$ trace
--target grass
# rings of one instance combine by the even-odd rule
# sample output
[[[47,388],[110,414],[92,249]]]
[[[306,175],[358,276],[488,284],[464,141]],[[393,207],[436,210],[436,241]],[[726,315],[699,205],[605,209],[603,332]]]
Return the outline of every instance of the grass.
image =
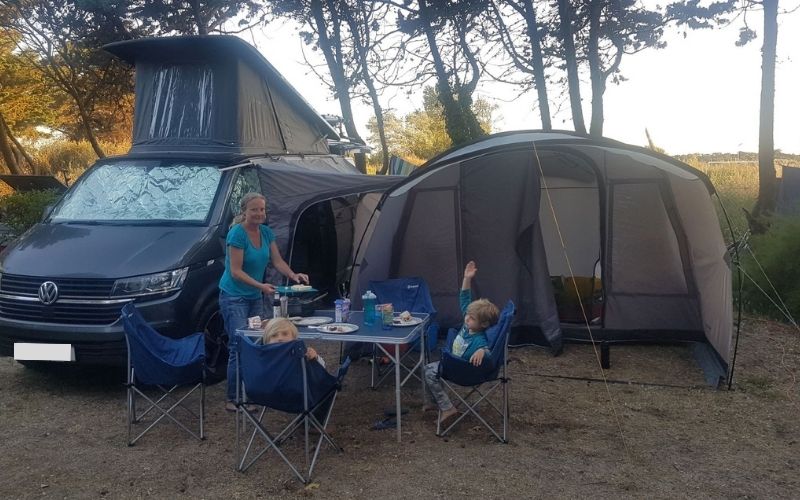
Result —
[[[716,189],[721,202],[730,218],[736,237],[745,233],[749,227],[742,209],[752,210],[757,198],[759,181],[758,166],[754,162],[731,163],[709,163],[689,160],[688,164],[705,173],[712,182]],[[727,222],[720,206],[717,206],[718,215],[726,242],[730,243],[732,239]],[[790,161],[782,161],[776,165],[776,174],[780,180],[783,166],[800,166],[799,164],[792,165]]]

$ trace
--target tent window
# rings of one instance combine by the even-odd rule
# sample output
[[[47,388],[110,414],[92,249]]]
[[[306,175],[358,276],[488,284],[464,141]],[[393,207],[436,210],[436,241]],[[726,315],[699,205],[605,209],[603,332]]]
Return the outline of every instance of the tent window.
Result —
[[[613,293],[651,294],[662,295],[687,294],[687,288],[679,248],[678,240],[668,215],[657,183],[633,183],[629,184],[612,184],[612,210],[610,227],[612,282]]]
[[[136,91],[138,96],[145,96],[149,98],[140,97],[136,105],[142,109],[141,118],[145,122],[143,127],[137,124],[137,131],[146,133],[142,136],[137,136],[137,140],[173,137],[194,138],[209,138],[212,134],[214,103],[214,83],[213,72],[210,66],[201,64],[167,64],[154,67],[149,74],[150,78],[148,82],[137,82],[137,86],[142,85],[149,87],[149,93]]]

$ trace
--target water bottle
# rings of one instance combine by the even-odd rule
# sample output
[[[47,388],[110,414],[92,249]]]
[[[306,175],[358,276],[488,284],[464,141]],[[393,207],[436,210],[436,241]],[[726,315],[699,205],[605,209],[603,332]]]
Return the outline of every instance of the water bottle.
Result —
[[[377,298],[376,295],[369,290],[362,296],[362,304],[364,312],[364,325],[369,326],[374,325],[376,318],[376,312],[375,307]]]
[[[276,291],[273,298],[272,303],[272,318],[281,318],[281,305],[280,294]]]

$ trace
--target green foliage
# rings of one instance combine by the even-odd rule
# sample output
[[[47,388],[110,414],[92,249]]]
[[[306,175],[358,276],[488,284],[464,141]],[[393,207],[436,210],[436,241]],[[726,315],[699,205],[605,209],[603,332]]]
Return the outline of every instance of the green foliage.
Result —
[[[747,276],[743,277],[742,301],[744,309],[750,312],[764,315],[778,319],[786,319],[773,302],[781,303],[776,297],[776,293],[785,304],[787,311],[795,318],[800,317],[800,260],[796,259],[800,252],[800,217],[777,217],[772,219],[769,230],[764,234],[751,237],[750,244],[753,252],[741,255],[743,269]]]
[[[389,112],[384,116],[385,131],[390,153],[414,163],[421,163],[447,150],[452,146],[452,142],[446,130],[443,109],[432,87],[426,87],[423,92],[423,108],[412,112],[404,117],[399,117],[393,113]],[[472,108],[484,133],[491,133],[493,117],[496,106],[481,98],[474,100]],[[379,143],[378,133],[375,120],[371,119],[367,126],[370,133],[370,142],[374,144]],[[374,159],[380,161],[379,154]]]
[[[17,236],[41,220],[44,208],[48,205],[53,203],[58,199],[59,194],[51,190],[38,191],[16,192],[0,198],[0,221],[12,228]]]
[[[47,166],[52,173],[64,183],[70,183],[95,161],[97,157],[89,143],[85,141],[78,142],[61,140],[53,142],[41,148],[37,153],[38,160],[43,164]]]

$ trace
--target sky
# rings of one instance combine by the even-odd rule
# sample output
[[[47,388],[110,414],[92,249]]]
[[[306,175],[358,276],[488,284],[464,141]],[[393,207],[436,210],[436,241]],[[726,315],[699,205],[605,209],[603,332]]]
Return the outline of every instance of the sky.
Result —
[[[658,50],[652,49],[622,58],[621,70],[627,80],[618,85],[609,83],[605,96],[604,136],[632,144],[646,145],[645,127],[655,143],[669,154],[757,151],[758,143],[762,31],[763,19],[759,12],[748,13],[747,22],[759,37],[743,47],[735,47],[742,18],[727,27],[712,30],[688,31],[686,38],[672,30],[665,39],[668,47]],[[776,81],[774,147],[787,153],[800,154],[800,9],[779,17]],[[273,24],[241,35],[249,42],[254,44],[319,113],[341,115],[339,106],[325,86],[307,67],[303,58],[303,44],[295,24]],[[479,86],[476,95],[487,99],[498,106],[494,132],[541,128],[538,111],[535,107],[535,90],[517,98],[515,89],[486,81]],[[399,93],[382,95],[382,105],[404,115],[421,107],[421,91],[410,95]],[[563,102],[553,119],[553,128],[572,129],[568,103],[555,97],[561,90],[551,86],[547,89],[551,96],[551,109],[555,110],[554,101]],[[354,110],[358,129],[364,139],[368,137],[366,123],[373,114],[371,107],[355,103]],[[590,88],[585,80],[582,90],[587,128],[590,118]],[[798,4],[800,0],[782,0],[781,8],[786,9]],[[315,55],[306,47],[306,54]]]

